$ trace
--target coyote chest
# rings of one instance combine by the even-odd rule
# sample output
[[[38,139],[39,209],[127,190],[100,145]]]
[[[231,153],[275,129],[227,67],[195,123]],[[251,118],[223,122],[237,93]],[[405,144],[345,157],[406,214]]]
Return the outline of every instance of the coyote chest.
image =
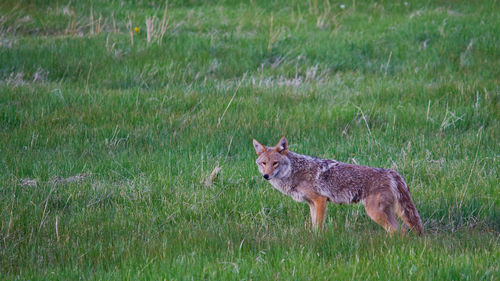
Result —
[[[291,196],[295,201],[299,202],[303,202],[307,198],[307,194],[302,190],[298,189],[290,183],[287,182],[279,179],[274,178],[270,180],[271,185],[278,190],[284,194],[287,195]]]

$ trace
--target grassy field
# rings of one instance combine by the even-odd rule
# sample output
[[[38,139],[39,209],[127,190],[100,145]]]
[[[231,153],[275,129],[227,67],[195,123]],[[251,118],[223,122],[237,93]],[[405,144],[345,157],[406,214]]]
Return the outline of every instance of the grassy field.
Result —
[[[500,3],[496,1],[333,1],[311,0],[273,1],[103,1],[6,1],[0,1],[0,280],[160,280],[500,280],[500,85]],[[319,235],[311,232],[308,205],[297,203],[272,188],[257,172],[252,138],[271,146],[286,134],[292,151],[352,163],[396,169],[405,177],[424,224],[424,236],[388,237],[383,229],[370,220],[361,205],[329,205],[325,231]],[[219,173],[210,182],[210,173],[220,167]]]

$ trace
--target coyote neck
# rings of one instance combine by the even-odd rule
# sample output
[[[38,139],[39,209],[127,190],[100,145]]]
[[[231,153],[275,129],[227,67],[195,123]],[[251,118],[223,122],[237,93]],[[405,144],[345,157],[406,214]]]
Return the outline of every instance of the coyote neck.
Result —
[[[270,182],[274,187],[283,193],[292,196],[293,199],[297,201],[303,201],[303,194],[297,190],[297,187],[305,182],[314,182],[317,166],[321,160],[310,156],[298,154],[290,151],[287,155],[288,161],[287,167],[278,173]]]

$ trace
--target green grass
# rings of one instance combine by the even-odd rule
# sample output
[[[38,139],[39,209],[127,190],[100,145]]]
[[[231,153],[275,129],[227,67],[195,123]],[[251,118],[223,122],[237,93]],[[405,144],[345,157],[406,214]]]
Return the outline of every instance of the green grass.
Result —
[[[164,34],[147,42],[146,20],[156,15],[154,31],[157,35],[165,6],[163,1],[5,1],[0,5],[0,280],[78,279],[107,280],[238,280],[326,280],[500,280],[500,192],[499,185],[500,121],[500,7],[497,1],[383,1],[199,1],[170,1],[166,16],[168,24]],[[311,232],[308,207],[282,195],[261,179],[256,168],[252,137],[270,146],[286,134],[292,151],[353,163],[397,169],[406,179],[425,228],[424,236],[388,237],[381,227],[370,220],[361,205],[329,205],[325,231],[319,235]],[[212,185],[204,184],[216,166],[222,168]],[[87,175],[82,181],[64,182],[79,173]],[[36,181],[36,187],[26,184],[27,179]]]

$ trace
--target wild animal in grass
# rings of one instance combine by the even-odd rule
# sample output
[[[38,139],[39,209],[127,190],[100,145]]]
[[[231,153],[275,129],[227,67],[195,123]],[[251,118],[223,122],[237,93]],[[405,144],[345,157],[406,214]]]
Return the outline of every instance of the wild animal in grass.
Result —
[[[253,144],[256,150],[258,157],[256,161],[259,171],[275,188],[299,202],[305,202],[309,204],[313,228],[321,231],[324,220],[327,202],[340,203],[363,203],[367,213],[372,219],[392,235],[396,231],[401,229],[393,214],[397,214],[407,227],[420,235],[422,231],[422,225],[421,220],[410,195],[408,187],[402,177],[394,170],[350,164],[328,159],[321,159],[296,153],[289,151],[288,141],[284,136],[275,147],[266,147],[254,139]]]

